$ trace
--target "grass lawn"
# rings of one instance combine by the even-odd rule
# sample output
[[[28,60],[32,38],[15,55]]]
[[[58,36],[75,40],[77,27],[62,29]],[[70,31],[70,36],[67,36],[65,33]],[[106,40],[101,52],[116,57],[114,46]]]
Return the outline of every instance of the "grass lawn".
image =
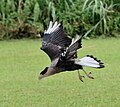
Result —
[[[49,65],[50,61],[46,54],[43,51],[39,50],[41,44],[40,40],[18,40],[4,41],[0,41],[0,107],[120,107],[120,39],[116,39],[112,38],[113,39],[101,39],[83,40],[83,48],[79,50],[78,54],[79,58],[89,54],[96,56],[104,62],[106,67],[103,69],[99,69],[85,68],[85,70],[92,72],[95,79],[93,80],[86,77],[83,84],[78,78],[77,72],[66,72],[54,75],[50,77],[45,78],[40,81],[37,79],[39,74],[44,67]],[[83,74],[85,73],[80,72]]]

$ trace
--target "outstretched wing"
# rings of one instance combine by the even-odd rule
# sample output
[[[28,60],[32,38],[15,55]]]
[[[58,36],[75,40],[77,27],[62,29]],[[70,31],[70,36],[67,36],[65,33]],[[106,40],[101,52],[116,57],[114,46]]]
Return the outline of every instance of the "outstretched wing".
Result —
[[[71,62],[73,62],[76,57],[77,59],[77,50],[82,47],[81,40],[82,40],[82,36],[78,36],[75,38],[73,38],[71,44],[65,49],[67,50],[63,50],[65,51],[61,53],[60,58],[58,61],[57,66],[66,66],[67,67],[66,63],[73,61]]]
[[[77,58],[77,50],[81,48],[82,48],[82,43],[81,45],[82,37],[83,36],[76,36],[76,38],[73,38],[71,43],[67,49],[66,52],[66,56],[67,58],[65,59],[76,58]]]
[[[77,50],[80,48],[82,48],[81,39],[82,41],[82,36],[76,36],[76,38],[73,38],[71,43],[66,49],[63,53],[62,51],[61,57],[60,55],[61,61],[65,61],[71,59],[77,58]]]
[[[67,50],[67,52],[70,52],[75,51],[80,48],[82,48],[81,39],[82,41],[82,36],[76,36],[76,37],[72,39],[72,41]]]
[[[69,46],[71,42],[71,39],[67,37],[63,29],[63,25],[61,21],[61,23],[59,23],[56,21],[53,26],[53,21],[50,21],[48,29],[44,31],[44,35],[42,43],[42,45],[41,49],[50,57],[51,61],[58,57],[59,57],[59,55],[63,52],[61,51],[65,49],[64,48]]]

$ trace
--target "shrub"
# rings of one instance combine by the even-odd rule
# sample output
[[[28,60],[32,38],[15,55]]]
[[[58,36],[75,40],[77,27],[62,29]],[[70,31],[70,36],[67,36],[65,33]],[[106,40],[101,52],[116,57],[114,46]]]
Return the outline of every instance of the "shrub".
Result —
[[[120,31],[120,4],[119,0],[84,0],[55,0],[1,0],[0,3],[0,33],[0,39],[21,38],[28,37],[32,38],[36,38],[36,35],[43,31],[44,25],[44,23],[49,23],[49,18],[51,13],[55,22],[58,16],[60,20],[63,20],[64,25],[65,29],[69,36],[81,35],[85,35],[85,37],[89,37],[106,36],[116,36]]]

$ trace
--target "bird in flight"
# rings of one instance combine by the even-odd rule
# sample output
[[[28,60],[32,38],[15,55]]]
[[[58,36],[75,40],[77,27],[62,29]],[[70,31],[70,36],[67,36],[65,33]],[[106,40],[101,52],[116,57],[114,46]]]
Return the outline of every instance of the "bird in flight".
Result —
[[[96,68],[104,68],[104,64],[99,60],[91,55],[87,55],[84,57],[80,59],[77,59],[77,50],[81,48],[82,48],[82,46],[81,41],[83,36],[76,36],[76,37],[72,39],[67,36],[63,28],[63,23],[58,21],[55,21],[53,24],[53,18],[51,17],[49,24],[49,25],[48,29],[44,31],[44,35],[42,41],[42,45],[41,50],[42,50],[50,57],[51,61],[51,65],[45,68],[40,74],[38,78],[40,80],[45,77],[47,77],[53,75],[57,73],[68,71],[72,71],[76,70],[78,71],[78,75],[79,79],[83,82],[83,80],[84,76],[81,75],[79,71],[80,70],[81,70],[85,73],[88,78],[94,79],[94,78],[91,73],[92,72],[87,73],[83,68],[85,66]]]

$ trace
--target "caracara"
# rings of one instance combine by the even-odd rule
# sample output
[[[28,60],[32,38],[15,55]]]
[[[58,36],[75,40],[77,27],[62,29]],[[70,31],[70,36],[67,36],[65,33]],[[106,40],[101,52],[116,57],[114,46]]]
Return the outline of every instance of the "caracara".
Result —
[[[80,75],[79,69],[80,70],[84,71],[88,78],[94,79],[92,75],[91,76],[91,72],[87,73],[83,68],[85,66],[87,66],[95,68],[104,68],[104,64],[99,60],[91,55],[87,55],[84,57],[80,59],[77,59],[77,50],[81,48],[82,48],[82,46],[81,41],[83,36],[76,36],[76,37],[72,39],[68,37],[63,29],[63,23],[58,21],[55,21],[55,23],[53,23],[53,19],[51,18],[48,29],[44,31],[44,35],[42,41],[42,45],[41,50],[42,50],[50,57],[51,61],[52,62],[50,66],[46,67],[45,68],[40,74],[39,79],[39,80],[45,77],[47,77],[57,73],[68,71],[72,71],[77,70],[78,72],[79,79],[83,82],[83,80],[84,76]]]

